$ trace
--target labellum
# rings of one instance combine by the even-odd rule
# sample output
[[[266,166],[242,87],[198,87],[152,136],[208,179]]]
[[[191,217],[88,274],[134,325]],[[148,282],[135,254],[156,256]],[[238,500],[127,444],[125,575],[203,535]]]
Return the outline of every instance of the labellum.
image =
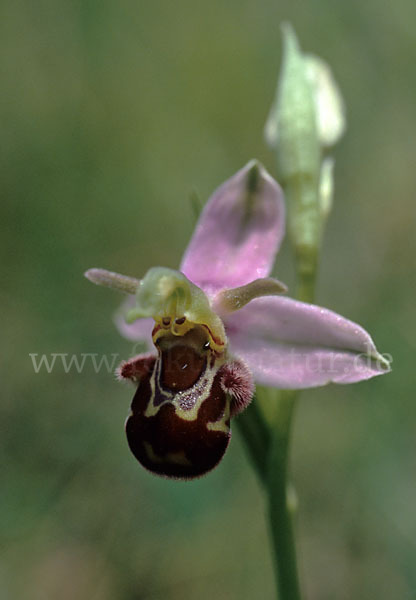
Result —
[[[209,332],[204,326],[199,325],[194,327],[181,337],[168,332],[156,339],[157,356],[141,355],[122,364],[119,369],[119,377],[137,382],[138,386],[131,407],[131,413],[126,422],[126,433],[130,449],[142,466],[158,475],[175,478],[190,479],[201,476],[215,467],[224,455],[231,437],[230,418],[245,408],[253,394],[253,384],[250,372],[241,361],[226,359],[226,353],[212,349]],[[157,325],[154,330],[154,336],[158,331]]]

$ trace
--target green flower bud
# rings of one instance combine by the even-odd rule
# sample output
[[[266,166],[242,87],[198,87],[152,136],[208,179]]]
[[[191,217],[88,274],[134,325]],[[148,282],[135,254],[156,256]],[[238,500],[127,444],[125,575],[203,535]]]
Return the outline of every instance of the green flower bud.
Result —
[[[296,252],[299,272],[306,276],[313,276],[316,270],[316,261],[324,224],[331,207],[333,184],[333,161],[322,162],[323,149],[335,143],[341,136],[345,129],[344,105],[338,88],[326,63],[317,57],[303,54],[292,27],[286,23],[283,28],[283,59],[275,99],[265,127],[265,136],[268,144],[276,150],[279,177],[284,188],[289,208],[289,230]]]

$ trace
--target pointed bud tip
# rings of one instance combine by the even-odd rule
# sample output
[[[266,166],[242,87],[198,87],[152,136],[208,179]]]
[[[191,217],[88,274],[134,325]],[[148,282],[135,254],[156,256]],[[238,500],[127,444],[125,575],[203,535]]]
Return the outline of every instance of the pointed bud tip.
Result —
[[[281,25],[281,29],[283,41],[283,50],[288,53],[290,52],[296,54],[300,54],[301,50],[299,42],[296,34],[294,28],[290,22],[283,22]]]
[[[291,38],[296,41],[297,41],[297,37],[295,33],[293,25],[288,21],[283,21],[280,25],[280,27],[283,37],[287,38]]]

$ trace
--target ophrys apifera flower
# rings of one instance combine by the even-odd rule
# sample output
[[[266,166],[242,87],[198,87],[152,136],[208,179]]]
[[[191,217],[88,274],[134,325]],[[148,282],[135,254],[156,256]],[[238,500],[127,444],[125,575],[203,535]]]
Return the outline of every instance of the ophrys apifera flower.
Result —
[[[145,340],[154,350],[121,363],[118,371],[119,378],[133,381],[137,388],[126,424],[127,439],[132,452],[143,466],[159,475],[188,479],[202,475],[218,464],[225,452],[231,435],[230,420],[247,406],[254,392],[254,382],[272,387],[296,389],[324,385],[330,382],[351,383],[383,373],[389,368],[388,363],[378,352],[369,334],[358,325],[327,309],[280,296],[287,289],[283,284],[269,276],[284,233],[284,204],[281,189],[261,165],[253,161],[224,183],[213,195],[204,208],[179,270],[153,266],[141,280],[98,269],[90,269],[85,275],[94,283],[119,289],[132,295],[124,307],[127,322],[118,319],[120,332],[131,340]]]

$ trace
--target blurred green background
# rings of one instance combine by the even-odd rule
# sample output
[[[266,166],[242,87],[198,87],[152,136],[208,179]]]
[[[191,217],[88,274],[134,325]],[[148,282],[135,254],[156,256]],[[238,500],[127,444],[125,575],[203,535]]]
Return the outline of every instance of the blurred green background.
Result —
[[[265,517],[265,503],[236,431],[224,462],[213,473],[200,481],[185,483],[160,480],[142,470],[125,445],[123,425],[133,393],[104,370],[97,374],[89,361],[81,373],[64,371],[59,362],[49,375],[44,369],[35,375],[29,353],[95,353],[129,357],[135,348],[119,336],[110,320],[120,297],[90,285],[81,275],[87,267],[100,266],[140,276],[152,265],[177,266],[195,223],[189,198],[195,188],[204,200],[224,180],[255,156],[274,174],[274,159],[262,140],[262,130],[274,92],[281,52],[280,21],[291,20],[304,49],[329,60],[347,103],[349,131],[336,150],[336,195],[323,249],[317,301],[364,325],[372,334],[380,350],[394,355],[393,374],[349,387],[333,386],[304,393],[296,419],[292,462],[293,478],[299,495],[298,542],[301,572],[308,600],[397,600],[416,598],[416,410],[414,399],[415,305],[415,268],[416,6],[413,0],[398,0],[394,5],[380,0],[195,1],[17,0],[0,8],[1,122],[1,413],[2,449],[0,598],[10,600],[144,600],[273,598],[274,588]],[[281,279],[293,285],[293,267],[287,241],[275,268]]]

